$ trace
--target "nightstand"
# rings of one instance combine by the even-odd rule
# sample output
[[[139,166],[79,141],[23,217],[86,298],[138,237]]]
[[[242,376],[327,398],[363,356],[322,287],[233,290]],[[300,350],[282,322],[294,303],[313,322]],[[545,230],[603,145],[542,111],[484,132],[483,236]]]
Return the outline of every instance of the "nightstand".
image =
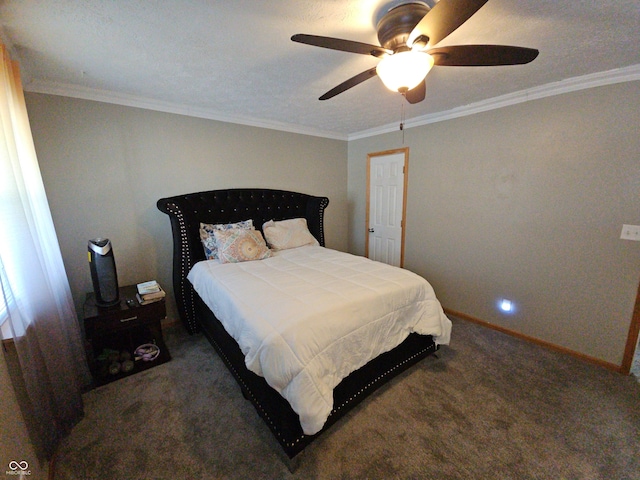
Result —
[[[167,362],[171,357],[162,337],[161,320],[166,317],[166,306],[165,299],[144,305],[140,305],[136,298],[136,284],[119,288],[120,301],[119,305],[107,308],[97,307],[95,303],[95,296],[93,292],[87,293],[84,308],[84,321],[85,347],[89,366],[97,387],[104,384]],[[160,349],[154,360],[146,360],[135,354],[137,347],[150,343]],[[134,363],[123,365],[127,358]],[[116,370],[115,362],[121,367]]]

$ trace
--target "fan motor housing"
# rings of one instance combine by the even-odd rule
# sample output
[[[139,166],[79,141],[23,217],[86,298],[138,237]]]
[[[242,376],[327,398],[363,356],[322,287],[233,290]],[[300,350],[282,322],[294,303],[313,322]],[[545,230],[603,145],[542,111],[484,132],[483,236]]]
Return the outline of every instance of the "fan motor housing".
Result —
[[[394,51],[406,47],[406,43],[410,34],[414,28],[430,10],[430,7],[424,3],[412,2],[394,7],[386,13],[378,23],[377,28],[377,35],[381,46]]]

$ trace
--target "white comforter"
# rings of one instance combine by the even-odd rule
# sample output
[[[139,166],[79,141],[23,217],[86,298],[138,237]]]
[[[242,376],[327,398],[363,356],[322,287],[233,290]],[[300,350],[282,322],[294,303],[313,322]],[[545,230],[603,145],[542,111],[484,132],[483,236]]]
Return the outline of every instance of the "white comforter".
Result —
[[[221,264],[215,261],[202,261],[195,265],[188,276],[195,289],[244,352],[247,368],[261,376],[288,401],[299,416],[303,432],[310,435],[320,431],[333,407],[333,389],[345,377],[377,356],[396,347],[412,332],[433,335],[439,344],[449,344],[451,325],[428,282],[412,272],[360,257],[316,246],[306,246],[279,252],[265,260],[231,264]]]

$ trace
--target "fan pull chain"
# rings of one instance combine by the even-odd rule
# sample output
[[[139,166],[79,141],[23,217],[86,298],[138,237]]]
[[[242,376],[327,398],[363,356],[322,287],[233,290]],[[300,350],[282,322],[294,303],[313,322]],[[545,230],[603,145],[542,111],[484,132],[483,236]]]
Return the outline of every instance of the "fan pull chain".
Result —
[[[405,138],[404,131],[405,116],[404,105],[405,96],[406,95],[402,94],[401,107],[401,116],[399,128],[402,132],[402,145],[404,145]]]

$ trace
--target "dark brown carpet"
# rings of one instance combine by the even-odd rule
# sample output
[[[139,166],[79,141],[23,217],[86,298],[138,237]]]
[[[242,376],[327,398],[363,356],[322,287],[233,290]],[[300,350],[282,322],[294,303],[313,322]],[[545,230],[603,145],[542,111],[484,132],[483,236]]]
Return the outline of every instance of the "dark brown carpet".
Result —
[[[57,456],[56,479],[272,479],[283,478],[318,479],[409,478],[432,479],[640,479],[640,385],[630,377],[623,376],[454,317],[452,344],[438,352],[439,359],[429,357],[375,393],[305,450],[295,474],[289,473],[278,445],[204,337],[186,335],[180,326],[168,329],[167,338],[173,361],[89,392],[85,396],[86,416],[62,444]]]

